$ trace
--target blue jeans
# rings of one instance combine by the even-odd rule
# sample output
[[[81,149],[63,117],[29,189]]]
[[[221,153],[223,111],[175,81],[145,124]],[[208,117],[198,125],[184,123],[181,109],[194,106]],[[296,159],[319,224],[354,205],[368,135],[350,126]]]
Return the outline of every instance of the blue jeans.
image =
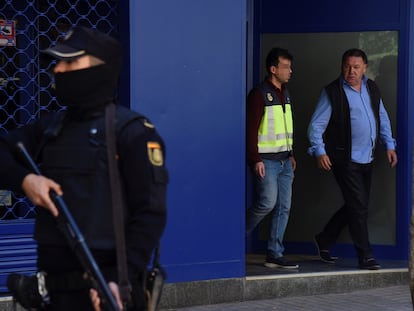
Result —
[[[283,256],[284,249],[283,242],[284,235],[288,221],[291,205],[292,185],[294,177],[293,168],[290,159],[280,161],[268,160],[263,160],[265,171],[265,176],[262,180],[257,174],[255,177],[255,184],[256,196],[252,206],[247,210],[246,221],[246,236],[249,235],[265,216],[272,212],[270,232],[267,249],[268,255],[276,258]]]

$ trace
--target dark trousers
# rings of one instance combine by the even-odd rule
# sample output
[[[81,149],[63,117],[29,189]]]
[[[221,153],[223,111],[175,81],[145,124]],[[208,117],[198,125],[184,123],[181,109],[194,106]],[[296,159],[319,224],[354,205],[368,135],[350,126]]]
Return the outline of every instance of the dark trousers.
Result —
[[[51,299],[52,303],[44,310],[49,311],[74,311],[72,310],[81,311],[93,311],[94,309],[91,302],[89,295],[89,289],[84,289],[80,290],[76,290],[57,292],[51,292]]]
[[[38,270],[47,272],[46,282],[51,299],[51,303],[46,310],[49,311],[94,311],[89,295],[89,290],[92,285],[83,278],[83,270],[76,257],[76,254],[69,248],[65,246],[54,246],[38,243]],[[145,272],[140,273],[136,272],[131,280],[133,305],[126,311],[144,311],[146,308],[146,299],[144,291],[144,286]],[[103,275],[108,280],[117,280],[116,271],[117,268],[116,263],[115,252],[94,250],[92,251]]]
[[[333,166],[332,170],[336,180],[341,190],[345,203],[332,217],[326,225],[321,233],[318,234],[322,249],[329,249],[335,243],[344,227],[348,226],[351,237],[358,256],[359,262],[363,259],[372,257],[372,250],[369,242],[368,225],[367,226],[369,198],[371,185],[372,168],[372,164],[361,164],[349,162],[347,163]]]
[[[46,275],[46,282],[50,296],[51,303],[43,311],[94,311],[89,294],[89,290],[92,286],[89,281],[85,281],[82,275],[84,274],[76,271],[58,274],[54,273]],[[132,300],[125,311],[142,311],[146,310],[146,299],[144,291],[144,285],[142,276],[136,276],[131,281],[132,292],[131,295]]]

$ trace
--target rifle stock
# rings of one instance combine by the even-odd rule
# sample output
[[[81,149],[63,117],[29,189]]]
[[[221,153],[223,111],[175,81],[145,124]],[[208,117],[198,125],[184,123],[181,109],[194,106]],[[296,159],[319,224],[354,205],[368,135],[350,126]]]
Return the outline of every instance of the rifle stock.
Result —
[[[119,311],[120,309],[105,280],[91,252],[84,239],[83,235],[77,225],[70,212],[68,207],[61,196],[57,195],[53,190],[50,194],[59,212],[57,219],[57,226],[64,236],[71,249],[73,250],[85,271],[94,288],[98,291],[102,308],[108,311]],[[17,143],[17,147],[20,151],[31,168],[37,175],[42,175],[39,169],[24,146],[22,142]]]

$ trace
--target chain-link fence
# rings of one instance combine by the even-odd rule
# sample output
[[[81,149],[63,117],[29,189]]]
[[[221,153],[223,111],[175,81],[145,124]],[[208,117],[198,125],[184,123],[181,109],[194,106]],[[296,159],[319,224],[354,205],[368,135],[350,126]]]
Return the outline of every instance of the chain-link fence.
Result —
[[[4,132],[31,122],[47,111],[56,111],[62,109],[55,97],[53,77],[51,70],[54,64],[47,58],[42,56],[39,51],[48,47],[62,37],[68,29],[74,25],[80,25],[95,28],[107,33],[114,33],[118,32],[120,1],[100,0],[0,0],[0,132]],[[3,188],[0,192],[0,221],[34,218],[34,209],[30,202],[21,194],[14,193]]]

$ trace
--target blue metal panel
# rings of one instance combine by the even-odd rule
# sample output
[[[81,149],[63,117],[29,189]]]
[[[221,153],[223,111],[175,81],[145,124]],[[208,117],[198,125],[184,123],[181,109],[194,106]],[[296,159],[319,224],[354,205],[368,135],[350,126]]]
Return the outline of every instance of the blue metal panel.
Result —
[[[349,31],[359,31],[362,27],[364,31],[375,30],[392,30],[400,28],[401,14],[401,8],[407,0],[350,0],[345,2],[341,2],[329,0],[307,1],[298,0],[294,1],[283,1],[261,0],[257,1],[260,8],[260,31],[273,33],[277,32],[290,33],[288,32]]]
[[[3,223],[0,226],[0,292],[7,292],[6,283],[8,273],[17,272],[31,274],[35,272],[36,260],[36,244],[32,237],[33,225],[33,221],[27,220],[26,221],[22,220],[22,221]]]
[[[155,124],[166,141],[167,151],[167,163],[170,173],[170,183],[168,197],[168,224],[162,243],[162,262],[167,268],[170,282],[216,278],[239,277],[244,275],[244,221],[245,159],[244,138],[245,110],[245,72],[246,0],[208,0],[203,1],[183,0],[178,2],[166,0],[150,1],[130,1],[131,39],[131,107],[147,115]]]
[[[399,97],[399,101],[404,104],[399,105],[399,113],[398,132],[401,137],[401,142],[399,148],[399,159],[400,163],[398,168],[399,186],[399,194],[397,200],[397,215],[398,227],[397,235],[398,241],[397,248],[401,250],[409,250],[410,245],[409,236],[409,227],[412,210],[412,192],[413,186],[412,182],[413,164],[413,142],[414,120],[414,90],[413,88],[414,82],[414,4],[411,0],[402,1],[401,14],[403,21],[400,34],[402,43],[401,50],[401,60],[399,63],[399,70],[402,74],[398,85],[402,87],[402,91]],[[406,254],[407,259],[409,254]]]

